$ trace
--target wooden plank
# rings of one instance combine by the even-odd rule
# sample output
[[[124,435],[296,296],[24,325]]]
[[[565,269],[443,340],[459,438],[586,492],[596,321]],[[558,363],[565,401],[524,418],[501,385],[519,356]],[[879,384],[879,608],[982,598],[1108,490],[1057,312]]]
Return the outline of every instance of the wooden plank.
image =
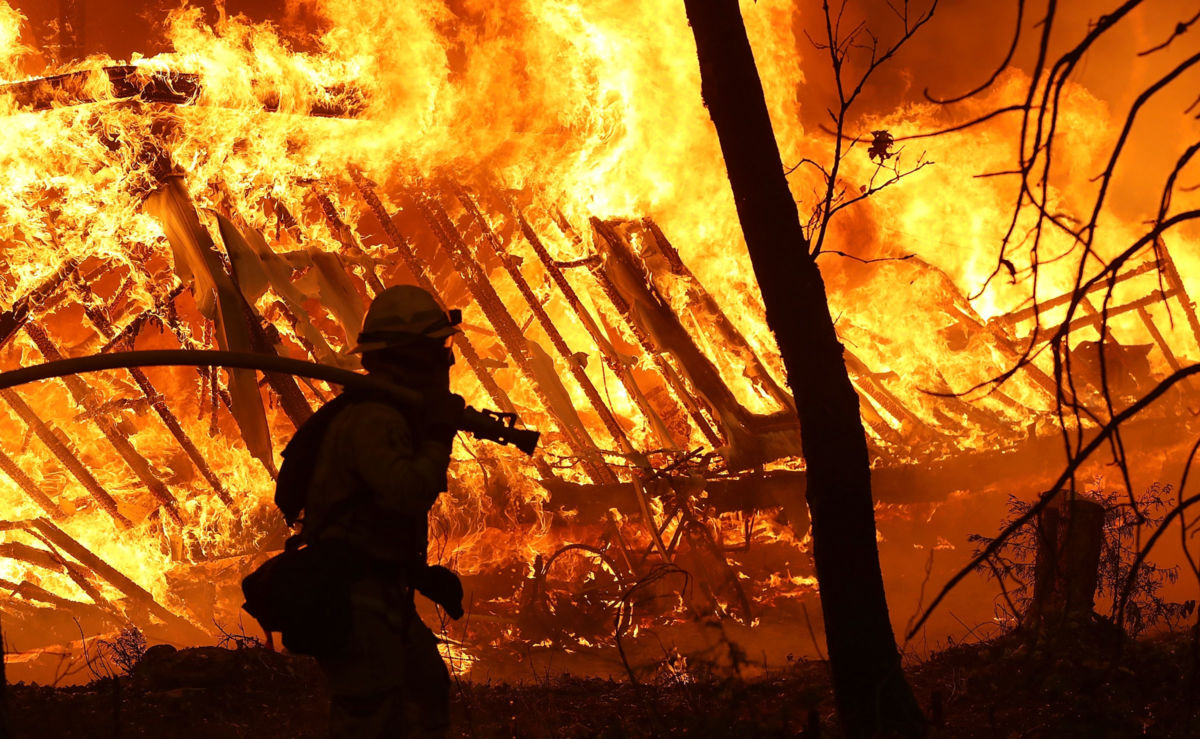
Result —
[[[50,425],[41,419],[33,409],[12,389],[0,390],[0,395],[43,443],[49,448],[52,453],[83,486],[88,492],[115,521],[124,529],[132,525],[131,521],[120,512],[116,502],[92,474],[88,468],[70,447],[61,440]]]
[[[518,264],[508,252],[500,239],[469,193],[457,186],[453,186],[454,193],[480,231],[482,242],[489,247],[492,255],[502,264],[531,310],[534,316],[573,377],[614,441],[625,454],[638,455],[612,411],[604,401],[580,362],[575,352],[571,351],[562,335],[521,271]]]
[[[128,101],[186,106],[197,104],[205,89],[200,74],[146,69],[128,65],[117,65],[95,70],[84,70],[0,85],[0,96],[7,96],[19,111],[36,112],[94,103]],[[319,117],[354,118],[363,112],[366,102],[360,90],[344,84],[337,84],[313,89],[313,102],[306,111],[285,111]],[[262,111],[270,113],[282,111],[281,96],[269,91],[259,99]],[[104,90],[104,94],[97,94],[97,90]],[[104,88],[105,77],[109,85]]]
[[[177,501],[157,475],[151,463],[137,451],[117,425],[102,414],[95,413],[97,406],[93,390],[81,377],[68,375],[62,378],[77,403],[92,415],[92,419],[113,447],[129,467],[159,502],[170,517],[177,523],[183,523]],[[40,325],[27,322],[25,329],[47,361],[61,360],[65,357]]]
[[[662,418],[652,407],[641,388],[637,384],[627,363],[614,348],[565,276],[561,265],[552,258],[542,241],[514,201],[508,200],[507,204],[517,220],[521,232],[541,262],[543,266],[593,340],[608,368],[615,374],[650,426],[656,437],[665,448],[678,450],[680,446]],[[680,406],[680,413],[687,412]]]
[[[66,518],[66,514],[62,510],[20,467],[14,460],[0,449],[0,469],[18,484],[30,499],[55,520],[62,520]]]
[[[167,625],[175,628],[195,639],[206,639],[209,635],[193,623],[171,612],[158,603],[150,593],[78,542],[48,519],[41,518],[34,520],[34,527],[57,547],[77,560],[132,600],[145,608],[153,615]]]

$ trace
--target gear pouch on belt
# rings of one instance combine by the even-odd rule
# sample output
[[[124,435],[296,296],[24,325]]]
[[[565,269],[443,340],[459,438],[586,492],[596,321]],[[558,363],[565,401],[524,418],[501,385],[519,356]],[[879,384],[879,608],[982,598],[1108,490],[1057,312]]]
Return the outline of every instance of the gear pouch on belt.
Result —
[[[283,552],[268,560],[243,579],[242,586],[246,601],[243,607],[268,632],[281,632],[284,646],[291,652],[315,656],[331,655],[349,644],[352,621],[350,587],[354,577],[346,554],[330,547],[317,545],[299,546],[294,538],[289,540]]]

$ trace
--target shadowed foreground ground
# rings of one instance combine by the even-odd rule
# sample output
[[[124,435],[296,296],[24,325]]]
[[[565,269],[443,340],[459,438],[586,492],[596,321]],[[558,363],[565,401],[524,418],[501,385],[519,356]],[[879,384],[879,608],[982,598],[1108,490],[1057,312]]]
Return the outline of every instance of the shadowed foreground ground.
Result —
[[[915,690],[936,727],[937,737],[1200,737],[1200,709],[1193,635],[1177,635],[1127,644],[1119,657],[1094,643],[1053,654],[1006,637],[989,643],[957,646],[937,654],[910,671]],[[161,647],[150,652],[127,676],[64,689],[16,684],[9,687],[9,708],[16,737],[318,737],[324,735],[324,698],[319,674],[311,661],[256,648],[237,650],[206,648],[176,651]],[[837,736],[832,730],[832,700],[825,663],[801,660],[785,671],[751,681],[705,677],[692,672],[675,673],[647,685],[562,676],[524,684],[462,684],[454,691],[454,736],[591,737],[664,736],[811,736],[813,724],[820,723],[820,736]]]

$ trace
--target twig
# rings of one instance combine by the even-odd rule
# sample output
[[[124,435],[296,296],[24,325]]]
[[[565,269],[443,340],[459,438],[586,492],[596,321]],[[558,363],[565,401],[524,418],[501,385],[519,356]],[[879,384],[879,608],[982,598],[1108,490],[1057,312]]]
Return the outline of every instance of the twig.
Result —
[[[850,259],[865,264],[881,262],[904,261],[911,259],[917,256],[916,254],[910,254],[900,257],[894,257],[864,258],[837,250],[825,249],[821,254],[830,254]]]
[[[814,628],[807,610],[807,605],[802,602],[801,606],[805,619],[806,627],[813,645],[820,660],[827,661],[825,656],[816,637]]]
[[[1169,37],[1161,43],[1144,51],[1138,53],[1138,56],[1146,56],[1163,49],[1170,45],[1174,40],[1188,31],[1190,27],[1200,19],[1200,12],[1197,12],[1190,20],[1177,23]]]

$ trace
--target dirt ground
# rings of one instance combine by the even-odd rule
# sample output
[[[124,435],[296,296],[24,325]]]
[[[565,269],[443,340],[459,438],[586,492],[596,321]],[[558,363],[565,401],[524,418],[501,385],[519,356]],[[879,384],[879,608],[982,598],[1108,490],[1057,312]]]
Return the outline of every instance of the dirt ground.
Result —
[[[1200,689],[1195,634],[1182,633],[1117,644],[1091,641],[1047,649],[1016,636],[946,649],[909,670],[909,678],[933,726],[934,737],[1200,737]],[[557,676],[520,683],[457,683],[453,699],[453,737],[625,737],[686,736],[717,737],[838,736],[826,663],[797,659],[788,668],[749,680],[715,674],[701,666],[662,670],[656,680],[638,685],[618,681]],[[313,661],[260,648],[237,649],[153,649],[125,676],[75,687],[8,686],[7,699],[10,724],[15,737],[319,737],[325,734],[326,697]]]

